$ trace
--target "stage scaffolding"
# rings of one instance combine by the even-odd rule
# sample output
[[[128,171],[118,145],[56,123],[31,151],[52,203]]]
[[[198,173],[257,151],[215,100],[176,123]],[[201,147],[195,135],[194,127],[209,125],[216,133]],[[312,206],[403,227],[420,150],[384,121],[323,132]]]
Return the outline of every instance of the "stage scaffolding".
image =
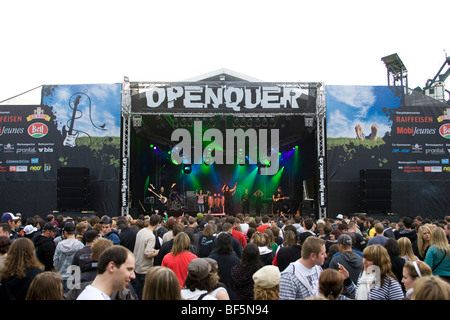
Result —
[[[300,115],[305,117],[305,123],[308,122],[307,127],[314,127],[316,124],[317,155],[318,163],[317,165],[318,171],[317,175],[319,179],[317,192],[318,198],[316,202],[317,209],[320,219],[327,216],[326,150],[326,93],[323,83],[290,83],[276,82],[276,84],[288,88],[299,88],[304,89],[316,96],[315,107],[315,111],[308,112],[292,109],[288,112],[265,111],[256,113],[249,111],[234,113],[228,110],[226,112],[216,111],[212,112],[186,110],[182,111],[178,110],[173,112],[166,110],[163,112],[157,108],[150,108],[143,112],[138,111],[134,113],[132,106],[132,97],[138,95],[155,86],[161,85],[172,84],[170,82],[166,83],[152,82],[130,82],[128,77],[124,77],[122,85],[122,101],[121,106],[122,128],[121,191],[121,214],[124,216],[129,214],[130,162],[131,126],[138,126],[142,115],[153,115],[170,114],[180,116],[200,116],[222,115],[227,116],[250,117],[258,116],[260,117]],[[246,86],[252,85],[262,85],[267,84],[272,85],[275,83],[255,82],[246,82]],[[198,82],[176,82],[179,83],[188,84],[195,86]],[[242,82],[226,82],[231,86]],[[206,82],[199,81],[198,83],[204,84]]]

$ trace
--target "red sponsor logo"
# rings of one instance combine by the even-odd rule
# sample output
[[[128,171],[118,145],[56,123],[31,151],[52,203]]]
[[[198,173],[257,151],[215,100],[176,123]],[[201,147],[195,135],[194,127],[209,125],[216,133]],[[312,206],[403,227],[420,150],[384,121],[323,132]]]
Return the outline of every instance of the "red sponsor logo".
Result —
[[[439,132],[441,136],[447,139],[450,139],[450,124],[445,124],[440,127]]]
[[[42,123],[39,122],[31,124],[28,128],[28,133],[31,137],[36,138],[40,138],[44,136],[48,133],[48,126],[43,123]]]

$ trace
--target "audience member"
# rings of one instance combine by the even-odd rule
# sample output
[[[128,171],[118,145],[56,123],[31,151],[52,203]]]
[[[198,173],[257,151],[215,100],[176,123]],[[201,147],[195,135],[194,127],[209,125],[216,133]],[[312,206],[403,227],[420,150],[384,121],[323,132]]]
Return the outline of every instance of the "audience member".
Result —
[[[411,300],[439,300],[446,301],[450,300],[450,284],[446,281],[437,276],[426,276],[416,280],[414,284],[413,291],[411,296]]]
[[[363,271],[358,280],[357,286],[350,280],[348,271],[341,265],[339,269],[343,274],[346,280],[344,281],[345,289],[357,300],[400,300],[404,297],[401,285],[397,280],[393,272],[389,255],[386,248],[378,244],[374,244],[365,248],[363,252]]]
[[[74,256],[76,252],[84,247],[83,243],[75,238],[75,232],[76,228],[74,224],[70,222],[66,222],[63,228],[64,240],[60,241],[56,247],[53,259],[53,264],[57,272],[61,275],[63,282],[63,288],[66,289],[67,279],[71,276],[72,272],[68,268],[72,265],[72,261]]]
[[[284,271],[289,264],[296,261],[301,258],[301,240],[299,234],[295,234],[292,230],[287,230],[285,233],[285,240],[292,241],[288,239],[294,239],[294,243],[290,245],[286,245],[286,243],[292,243],[290,242],[284,242],[282,247],[278,250],[272,264],[278,266],[280,272]]]
[[[218,266],[216,261],[210,258],[196,258],[189,263],[188,268],[188,272],[184,286],[184,287],[181,291],[181,295],[184,300],[229,300],[228,292],[224,286],[219,283]]]
[[[216,243],[216,247],[212,253],[210,254],[209,258],[216,260],[218,264],[218,269],[219,281],[224,284],[227,290],[230,300],[237,300],[237,294],[232,280],[231,271],[234,265],[240,264],[240,260],[237,256],[233,250],[231,243],[232,238],[231,234],[222,232],[217,236]]]
[[[62,278],[60,274],[55,272],[50,271],[47,271],[37,274],[29,286],[25,300],[52,300],[54,301],[59,300],[63,300],[63,291]]]
[[[323,264],[326,256],[324,240],[316,237],[308,237],[302,245],[302,254],[300,259],[292,263],[281,273],[280,286],[280,300],[303,300],[319,294],[318,289],[319,276],[322,271],[321,265]]]
[[[401,282],[403,283],[406,292],[405,299],[410,300],[411,296],[414,289],[414,284],[416,280],[422,277],[428,276],[432,276],[432,271],[430,267],[424,262],[417,260],[409,261],[405,262],[403,269],[403,273]]]
[[[144,287],[143,289],[142,300],[152,300],[156,301],[165,300],[181,300],[181,295],[179,283],[178,279],[174,271],[166,267],[158,266],[154,266],[149,269],[146,274]]]
[[[0,268],[1,268],[7,256],[7,253],[10,247],[11,243],[9,236],[0,235]]]
[[[279,270],[276,266],[266,265],[268,266],[264,266],[254,273],[252,277],[254,282],[254,300],[279,300],[281,274]]]
[[[424,261],[426,256],[427,250],[428,250],[430,246],[431,234],[431,230],[428,225],[423,225],[418,228],[417,237],[417,241],[415,242],[411,241],[413,247],[413,251],[415,254],[419,259],[419,260]]]
[[[338,271],[334,269],[325,269],[321,274],[319,278],[319,291],[320,295],[328,300],[350,300],[346,296],[342,294],[344,289],[343,282],[344,284],[344,278],[342,274]]]
[[[338,248],[340,254],[334,254],[328,267],[332,269],[339,270],[340,265],[344,266],[349,273],[351,280],[356,284],[363,267],[363,259],[357,254],[352,250],[352,240],[349,234],[342,234],[337,241]]]
[[[382,223],[379,222],[374,225],[375,233],[375,235],[368,240],[367,246],[375,244],[379,244],[383,246],[384,246],[386,242],[389,238],[383,235],[384,231],[384,227]]]
[[[113,229],[113,219],[110,217],[106,216],[101,219],[100,223],[102,227],[102,231],[103,237],[112,241],[114,245],[120,245],[120,239],[119,234],[117,230]]]
[[[399,247],[400,252],[400,256],[406,261],[415,261],[419,260],[417,256],[415,255],[413,251],[412,244],[409,238],[405,237],[400,237],[397,242]]]
[[[238,300],[254,300],[254,283],[252,278],[253,274],[263,266],[263,264],[260,258],[260,254],[259,249],[257,245],[253,243],[249,243],[244,248],[240,263],[233,266],[231,272],[231,276],[237,295]]]
[[[189,262],[198,257],[191,252],[191,241],[187,233],[181,232],[175,236],[171,252],[165,255],[160,266],[167,267],[175,272],[179,282],[180,290],[183,286],[188,272],[188,266]]]
[[[431,234],[430,247],[426,254],[425,261],[432,269],[434,275],[439,276],[446,281],[450,283],[450,245],[449,245],[446,237],[445,232],[442,228],[438,227],[434,228]]]
[[[92,245],[94,241],[98,239],[98,232],[92,229],[87,231],[86,231],[83,237],[86,241],[86,245],[75,253],[72,261],[72,265],[80,267],[80,273],[89,270],[92,266],[92,260],[91,256],[92,252]]]
[[[22,237],[13,241],[9,249],[5,260],[0,270],[0,300],[25,300],[28,288],[36,275],[43,272],[44,267],[35,256],[35,248],[32,241],[30,239]]]
[[[142,292],[145,281],[145,277],[148,269],[154,265],[154,258],[158,255],[158,251],[155,247],[157,238],[155,234],[155,230],[160,223],[160,216],[154,213],[150,218],[150,223],[147,227],[143,228],[138,232],[136,236],[136,240],[134,250],[134,254],[136,261],[135,271],[136,275],[135,279],[132,281],[134,289],[140,300],[142,297]]]
[[[214,235],[215,231],[214,226],[210,223],[206,224],[199,238],[198,247],[198,257],[205,258],[203,257],[208,257],[214,249],[215,247],[215,242],[216,236]]]
[[[135,270],[135,258],[133,253],[125,247],[118,245],[113,245],[112,247],[108,248],[100,255],[98,263],[97,275],[93,282],[85,288],[77,298],[77,300],[111,300],[111,295],[116,291],[123,291],[126,287],[135,277],[134,268]]]

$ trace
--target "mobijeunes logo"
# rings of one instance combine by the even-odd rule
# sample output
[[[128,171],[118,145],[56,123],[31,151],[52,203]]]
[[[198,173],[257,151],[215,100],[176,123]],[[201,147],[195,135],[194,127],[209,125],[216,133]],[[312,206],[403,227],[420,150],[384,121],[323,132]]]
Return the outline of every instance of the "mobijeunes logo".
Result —
[[[260,171],[261,175],[273,175],[277,173],[279,169],[279,129],[270,129],[270,149],[268,145],[268,129],[254,129],[250,128],[245,131],[242,129],[226,129],[225,138],[226,143],[224,148],[224,137],[222,132],[218,129],[213,128],[206,130],[203,134],[202,125],[202,121],[194,121],[193,138],[187,129],[179,128],[173,131],[170,140],[180,142],[171,149],[171,158],[173,163],[180,164],[202,164],[203,162],[207,165],[214,164],[225,164],[234,164],[237,158],[237,164],[245,164],[246,156],[246,139],[248,139],[248,156],[249,164],[258,164],[257,158],[259,162],[263,166]],[[203,141],[212,141],[206,146],[203,151]],[[192,159],[192,149],[194,150]],[[237,155],[235,150],[238,150]]]

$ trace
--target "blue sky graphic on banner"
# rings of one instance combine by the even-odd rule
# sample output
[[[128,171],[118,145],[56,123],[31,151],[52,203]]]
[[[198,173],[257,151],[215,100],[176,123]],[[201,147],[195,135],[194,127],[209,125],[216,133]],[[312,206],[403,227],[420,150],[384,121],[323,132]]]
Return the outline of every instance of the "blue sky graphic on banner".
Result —
[[[400,98],[396,97],[392,89],[384,86],[330,86],[327,86],[327,137],[336,138],[341,137],[352,138],[356,138],[355,125],[361,125],[365,136],[369,135],[373,124],[379,125],[378,136],[383,137],[386,132],[390,132],[391,123],[386,114],[386,108],[397,108],[400,104]]]
[[[44,87],[44,91],[42,103],[53,107],[54,112],[57,116],[58,121],[57,125],[59,131],[63,132],[65,126],[70,128],[70,122],[74,119],[73,130],[79,133],[79,136],[120,136],[120,122],[121,84],[93,84],[91,85],[61,85]],[[79,97],[77,108],[73,119],[73,108],[78,98]],[[45,94],[46,90],[51,90],[50,94]]]

